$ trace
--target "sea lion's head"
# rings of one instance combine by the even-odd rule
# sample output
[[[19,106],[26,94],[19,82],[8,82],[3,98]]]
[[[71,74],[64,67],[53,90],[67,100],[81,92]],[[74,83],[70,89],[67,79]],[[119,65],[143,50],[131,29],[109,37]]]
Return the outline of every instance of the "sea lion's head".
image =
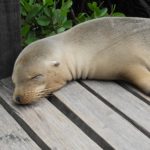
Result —
[[[51,59],[53,57],[50,57],[48,53],[39,47],[35,46],[29,46],[21,53],[16,61],[13,72],[12,78],[13,84],[14,82],[15,87],[13,95],[13,101],[20,104],[28,104],[41,98],[46,96],[52,92],[62,87],[66,82],[65,77],[63,73],[64,72],[62,66],[62,65],[59,61]]]

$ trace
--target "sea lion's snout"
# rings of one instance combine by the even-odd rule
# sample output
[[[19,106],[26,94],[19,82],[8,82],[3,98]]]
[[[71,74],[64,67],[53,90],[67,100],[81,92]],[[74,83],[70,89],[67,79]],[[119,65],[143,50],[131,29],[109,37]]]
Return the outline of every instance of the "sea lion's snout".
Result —
[[[17,104],[28,104],[32,102],[26,99],[22,96],[17,94],[17,96],[14,92],[13,98],[13,102]]]
[[[45,96],[45,93],[44,86],[38,86],[34,87],[36,86],[32,87],[31,86],[29,87],[23,86],[22,88],[20,87],[16,87],[14,90],[13,97],[13,101],[14,103],[23,105],[26,104],[31,104],[41,98]]]
[[[19,103],[21,102],[21,96],[16,96],[15,99],[16,102]]]
[[[30,104],[39,99],[41,97],[37,97],[37,95],[33,95],[33,93],[31,96],[21,95],[23,96],[16,94],[18,95],[14,94],[13,99],[13,101],[14,103],[23,105],[26,104]]]
[[[14,102],[17,104],[28,104],[30,102],[25,102],[22,97],[23,96],[17,96],[14,98]]]

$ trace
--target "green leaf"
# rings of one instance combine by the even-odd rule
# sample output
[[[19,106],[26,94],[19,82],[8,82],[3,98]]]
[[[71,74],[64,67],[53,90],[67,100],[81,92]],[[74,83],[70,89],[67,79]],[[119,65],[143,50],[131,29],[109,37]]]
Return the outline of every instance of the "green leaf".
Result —
[[[99,8],[97,7],[95,8],[94,9],[94,17],[96,18],[100,16],[100,12],[101,12]]]
[[[108,9],[106,8],[102,8],[100,12],[100,15],[99,16],[101,17],[106,15],[108,11]]]
[[[87,15],[89,14],[83,13],[79,13],[79,14],[76,18],[77,22],[80,23],[90,19],[91,18]]]
[[[64,0],[62,0],[62,1],[61,5],[64,6]]]
[[[93,8],[97,8],[97,3],[95,2],[92,3]]]
[[[49,35],[48,33],[48,36],[52,36],[56,34],[53,30]]]
[[[119,12],[116,12],[112,14],[112,16],[116,16],[117,18],[117,16],[120,17],[125,17],[125,15],[124,14]]]
[[[48,5],[52,5],[53,4],[53,0],[43,0],[43,4],[46,5],[47,4]]]
[[[29,4],[32,5],[34,2],[35,4],[35,0],[29,0]]]
[[[41,26],[46,26],[50,24],[50,19],[48,17],[44,16],[39,16],[41,17],[36,18],[37,23]]]
[[[62,32],[66,30],[64,29],[66,28],[62,27],[58,29],[57,28],[57,33],[61,33]]]
[[[25,37],[28,33],[30,29],[30,25],[29,24],[25,24],[21,29],[21,35]]]
[[[68,12],[70,12],[70,7],[72,6],[67,6],[67,5],[63,7],[61,7],[61,15],[66,16],[67,16]]]
[[[35,32],[30,32],[28,35],[26,40],[25,41],[26,46],[27,45],[33,42],[33,41],[37,40],[37,38],[35,34]]]
[[[48,29],[47,27],[41,27],[41,31],[40,35],[44,36],[44,37],[48,35],[51,31],[52,30],[48,25]]]
[[[68,1],[64,3],[63,1],[63,3],[60,10],[61,10],[61,15],[63,16],[67,16],[68,12],[70,12],[70,9],[72,5],[72,1],[70,0],[68,0]]]
[[[61,13],[58,18],[57,23],[60,27],[61,26],[67,21],[67,17],[66,16],[62,16]]]
[[[27,13],[24,7],[21,6],[20,8],[21,10],[21,15],[23,16],[27,16]]]
[[[79,13],[78,18],[79,19],[83,17],[86,17],[85,15],[87,14],[85,13]]]
[[[67,0],[66,2],[63,0],[62,1],[61,10],[63,8],[67,9],[71,7],[73,2],[71,1],[73,0]]]
[[[88,8],[93,11],[94,10],[92,4],[90,3],[88,3]]]
[[[31,9],[31,7],[29,3],[27,2],[25,1],[27,0],[21,0],[20,3],[22,7],[27,11],[25,12],[29,12]]]
[[[73,2],[70,0],[69,0],[64,4],[67,9],[69,9],[72,5]]]
[[[67,16],[67,14],[69,11],[69,9],[65,7],[64,7],[60,9],[60,12],[61,16]]]
[[[41,5],[37,4],[31,7],[33,8],[31,10],[28,14],[27,19],[26,17],[27,22],[30,21],[37,16],[37,15],[40,11],[42,7]]]
[[[59,9],[53,9],[52,13],[53,17],[53,23],[54,25],[59,24],[61,24],[64,19],[64,16],[61,15],[61,10]]]
[[[44,10],[45,15],[49,17],[52,15],[50,9],[52,8],[45,7]]]
[[[68,29],[72,27],[72,21],[71,20],[67,20],[63,25],[64,28],[67,29]]]

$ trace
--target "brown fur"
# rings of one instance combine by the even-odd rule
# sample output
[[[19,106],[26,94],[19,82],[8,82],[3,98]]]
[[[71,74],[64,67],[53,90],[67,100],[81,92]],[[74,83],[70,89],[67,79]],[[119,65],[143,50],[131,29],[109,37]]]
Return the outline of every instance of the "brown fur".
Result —
[[[114,80],[121,79],[130,82],[138,87],[148,95],[150,92],[150,83],[149,85],[150,77],[150,38],[150,19],[134,18],[111,18],[107,18],[97,19],[80,24],[65,32],[57,35],[39,40],[27,46],[21,53],[17,59],[15,64],[12,78],[15,85],[14,100],[16,103],[16,96],[21,97],[18,103],[23,104],[30,103],[62,87],[69,81],[81,78],[82,79],[93,79]]]

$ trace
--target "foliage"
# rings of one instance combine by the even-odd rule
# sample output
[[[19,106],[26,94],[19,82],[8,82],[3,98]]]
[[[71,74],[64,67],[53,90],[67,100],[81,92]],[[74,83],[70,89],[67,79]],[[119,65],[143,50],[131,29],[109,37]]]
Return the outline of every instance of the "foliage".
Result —
[[[37,0],[22,0],[20,1],[21,5],[21,9],[22,23],[22,27],[21,32],[23,39],[23,45],[29,44],[30,43],[42,37],[52,35],[57,33],[62,32],[67,29],[71,27],[72,27],[72,21],[67,18],[67,16],[70,10],[72,3],[72,1],[70,0],[64,1],[66,0],[62,0],[62,3],[60,9],[56,8],[57,2],[54,0],[45,0],[38,2],[35,1]]]
[[[89,15],[88,13],[79,13],[79,14],[76,18],[77,22],[78,21],[77,23],[83,22],[88,20],[101,17],[112,16],[126,16],[122,13],[118,12],[114,12],[115,10],[115,5],[113,6],[112,7],[110,14],[108,13],[108,9],[104,7],[104,8],[100,6],[104,3],[102,3],[98,6],[97,2],[92,2],[87,4],[90,11]]]
[[[92,2],[87,4],[89,11],[90,12],[80,12],[76,17],[72,8],[73,1],[71,0],[60,0],[62,1],[56,0],[20,0],[21,8],[21,25],[22,45],[23,47],[40,38],[56,34],[64,31],[70,28],[74,25],[87,20],[100,17],[109,16],[125,16],[121,13],[118,13],[114,12],[115,8],[116,7],[113,7],[111,13],[109,14],[107,8],[103,8],[96,3],[97,2]]]

